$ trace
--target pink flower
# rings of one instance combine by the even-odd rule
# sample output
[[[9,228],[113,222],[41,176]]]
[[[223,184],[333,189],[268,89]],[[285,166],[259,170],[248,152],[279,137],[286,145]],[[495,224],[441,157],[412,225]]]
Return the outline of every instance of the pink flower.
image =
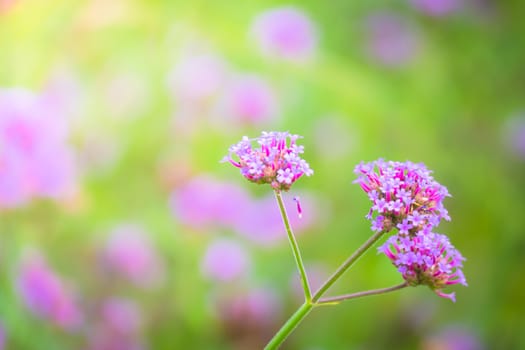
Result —
[[[0,350],[4,350],[5,349],[6,339],[6,335],[4,327],[2,323],[0,321]]]
[[[66,287],[64,283],[56,273],[51,270],[42,257],[35,255],[25,259],[22,264],[16,282],[17,289],[23,302],[28,309],[37,316],[50,321],[62,328],[70,330],[78,326],[81,322],[81,314],[70,291]]]
[[[449,285],[458,284],[467,285],[465,277],[462,271],[462,263],[465,259],[450,242],[447,236],[434,233],[420,233],[414,236],[407,236],[400,232],[398,234],[389,238],[378,250],[386,255],[397,268],[407,283],[412,286],[422,285],[426,285],[441,297],[447,298],[455,302],[455,293],[444,294],[441,290]]]
[[[280,212],[273,195],[268,195],[260,199],[254,199],[247,205],[243,207],[239,207],[239,214],[235,223],[235,230],[240,234],[261,245],[273,245],[286,239],[286,234]],[[300,218],[297,209],[297,205],[292,196],[283,196],[289,219],[295,234],[300,234],[317,223],[320,216],[319,211],[318,198],[309,193],[300,193],[302,213]]]
[[[459,10],[463,5],[463,0],[411,0],[412,5],[418,10],[428,15],[433,16],[444,16]]]
[[[300,156],[304,151],[304,147],[296,143],[300,136],[294,135],[287,132],[264,132],[254,140],[244,136],[240,142],[231,146],[228,151],[228,155],[222,161],[229,162],[234,166],[240,169],[241,174],[249,181],[259,184],[268,184],[275,190],[284,191],[288,191],[295,182],[304,175],[309,176],[313,175],[313,171],[305,160]],[[253,147],[254,142],[257,146]]]
[[[163,281],[164,273],[164,265],[159,256],[150,239],[149,234],[143,227],[135,224],[121,224],[112,231],[106,245],[104,252],[104,261],[109,269],[141,287],[151,287],[156,286]]]
[[[87,349],[92,350],[144,350],[145,348],[141,343],[141,333],[142,321],[140,311],[137,304],[133,300],[119,297],[112,297],[105,300],[101,309],[101,318],[95,326],[89,333],[88,345]]]
[[[173,215],[183,224],[189,227],[199,230],[204,230],[212,226],[231,227],[238,218],[239,210],[245,207],[250,200],[248,193],[242,188],[235,184],[227,182],[223,182],[206,175],[202,175],[196,177],[174,190],[170,198],[170,205]]]
[[[203,53],[205,54],[190,54],[182,58],[175,66],[169,74],[168,80],[168,84],[174,98],[179,102],[202,102],[217,93],[224,84],[227,72],[226,64],[221,57],[211,54]]]
[[[216,308],[220,316],[224,321],[233,325],[242,326],[242,324],[252,323],[261,326],[266,326],[271,325],[278,319],[281,312],[281,302],[274,290],[266,288],[257,288],[216,300]]]
[[[240,244],[231,240],[222,239],[214,241],[210,244],[206,252],[201,265],[201,270],[205,277],[222,282],[227,282],[243,276],[249,267],[250,261],[248,254]]]
[[[508,148],[516,155],[525,159],[525,114],[521,113],[514,116],[508,119],[505,123],[503,127],[503,133],[502,137]]]
[[[76,175],[73,152],[67,143],[68,127],[64,116],[59,113],[60,108],[44,95],[37,95],[29,91],[21,89],[0,90],[0,207],[16,207],[24,204],[34,197],[49,197],[56,198],[66,196],[72,193],[74,188]]]
[[[256,17],[252,25],[251,32],[261,52],[270,57],[280,58],[295,61],[303,61],[312,57],[317,47],[317,31],[314,24],[304,11],[295,7],[279,7],[263,12]]]
[[[372,58],[380,63],[388,66],[397,67],[405,65],[411,62],[414,58],[418,50],[419,42],[416,34],[411,28],[406,20],[402,17],[392,14],[384,13],[380,13],[369,17],[366,24],[367,51]]]
[[[122,335],[132,335],[137,333],[141,326],[141,317],[139,309],[136,303],[130,299],[120,298],[109,298],[104,303],[102,307],[102,315],[103,323],[107,330]]]
[[[218,113],[222,116],[220,121],[225,122],[229,125],[247,125],[260,125],[275,120],[279,113],[279,108],[276,94],[268,82],[261,77],[256,75],[240,75],[233,79],[229,85],[225,87],[225,93],[218,105]]]
[[[456,325],[457,326],[450,326],[444,329],[439,332],[428,337],[424,340],[422,348],[430,350],[432,349],[455,350],[481,350],[485,348],[480,341],[479,337],[472,331]]]

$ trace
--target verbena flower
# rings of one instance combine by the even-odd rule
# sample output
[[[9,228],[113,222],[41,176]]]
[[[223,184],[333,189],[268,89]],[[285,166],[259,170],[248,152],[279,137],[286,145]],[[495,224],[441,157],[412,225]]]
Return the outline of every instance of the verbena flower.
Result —
[[[124,349],[135,350],[146,349],[142,343],[142,331],[144,322],[142,314],[138,304],[134,300],[121,297],[108,297],[103,303],[97,315],[98,317],[94,325],[88,329],[87,333],[88,337],[88,342],[86,350],[116,349]]]
[[[439,17],[448,15],[453,13],[461,9],[464,4],[464,0],[412,0],[411,2],[414,7],[421,12],[431,16]]]
[[[450,220],[447,210],[443,207],[443,199],[450,195],[445,187],[436,182],[431,175],[430,171],[422,164],[416,164],[408,161],[404,162],[384,161],[380,159],[373,162],[359,164],[353,171],[360,176],[354,182],[359,184],[368,195],[373,204],[367,216],[368,219],[373,220],[373,231],[383,230],[387,232],[396,227],[408,234],[414,235],[418,232],[430,232],[431,228],[437,225],[442,218]],[[374,212],[378,215],[373,219]]]
[[[74,151],[68,143],[69,127],[66,117],[61,111],[62,106],[56,105],[51,97],[44,93],[39,94],[23,89],[12,88],[10,89],[0,89],[0,207],[12,208],[24,205],[34,198],[46,197],[55,199],[66,198],[71,195],[76,186],[76,171]]]
[[[314,23],[304,11],[298,8],[289,6],[274,8],[261,13],[254,20],[251,30],[252,38],[264,55],[274,58],[279,58],[291,61],[304,61],[312,57],[316,50],[318,38],[317,29]]]
[[[21,300],[28,310],[37,316],[54,324],[65,330],[73,330],[80,326],[82,319],[82,314],[76,302],[76,297],[66,285],[66,284],[48,265],[44,258],[38,254],[34,254],[22,261],[16,281],[16,288]]]
[[[417,34],[410,25],[406,19],[393,13],[381,12],[369,16],[366,20],[365,32],[366,38],[366,47],[368,55],[375,61],[386,66],[393,67],[401,67],[409,64],[416,58],[420,44]]]
[[[206,278],[219,282],[229,282],[244,276],[247,272],[251,263],[249,254],[240,244],[232,240],[220,239],[210,243],[201,264],[201,271]]]
[[[299,156],[304,152],[303,147],[296,144],[297,139],[301,136],[289,134],[288,132],[262,132],[261,136],[255,139],[250,139],[246,136],[238,143],[229,148],[229,154],[223,160],[229,162],[240,169],[243,176],[250,181],[259,184],[269,184],[276,190],[281,190],[288,191],[295,181],[304,175],[309,176],[313,174],[313,171],[305,160]],[[254,148],[252,144],[256,142],[258,146]]]
[[[433,227],[437,226],[442,218],[450,220],[447,210],[443,207],[443,199],[449,195],[448,190],[433,179],[431,172],[424,165],[410,162],[386,162],[381,159],[370,163],[361,163],[354,170],[360,176],[356,181],[368,195],[373,204],[367,217],[372,220],[372,230],[376,232],[389,232],[394,228],[398,228],[398,233],[387,240],[378,250],[386,255],[397,268],[407,283],[412,286],[427,285],[440,296],[455,301],[455,293],[446,294],[442,292],[442,288],[454,284],[468,285],[461,269],[464,258],[451,244],[447,236],[431,232]],[[374,219],[373,212],[377,213]]]
[[[242,125],[263,125],[271,121],[275,121],[279,114],[279,103],[277,94],[269,82],[262,76],[251,74],[239,74],[232,78],[230,83],[226,86],[224,94],[220,98],[217,108],[221,116],[220,120]]]
[[[413,286],[422,285],[426,285],[436,292],[439,296],[451,299],[455,302],[455,293],[445,294],[440,290],[449,285],[457,284],[468,285],[462,271],[462,263],[465,259],[454,247],[449,241],[447,236],[431,232],[429,233],[420,233],[414,236],[410,236],[400,233],[389,238],[378,250],[386,255],[397,268],[409,285]]]
[[[139,287],[150,288],[159,286],[164,280],[165,265],[151,239],[150,234],[145,228],[138,224],[130,223],[122,223],[114,228],[110,233],[105,245],[102,255],[105,268],[109,271],[130,281]]]

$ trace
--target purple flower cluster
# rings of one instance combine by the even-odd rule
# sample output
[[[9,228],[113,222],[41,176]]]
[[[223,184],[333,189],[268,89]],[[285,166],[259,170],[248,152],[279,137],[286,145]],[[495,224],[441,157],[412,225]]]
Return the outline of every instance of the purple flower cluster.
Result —
[[[307,13],[300,9],[292,6],[287,6],[270,9],[259,14],[253,22],[251,32],[253,40],[257,45],[262,53],[269,57],[282,59],[297,62],[306,61],[314,55],[317,48],[318,35],[316,26]]]
[[[131,223],[122,223],[114,228],[110,233],[102,253],[104,266],[109,271],[126,279],[137,286],[145,288],[151,288],[159,286],[163,282],[165,268],[164,263],[157,251],[152,240],[150,239],[151,233],[139,224]]]
[[[313,171],[305,160],[299,156],[304,152],[303,146],[296,145],[296,140],[300,137],[297,135],[292,135],[287,132],[262,132],[261,136],[254,140],[244,136],[242,140],[229,148],[229,153],[224,160],[241,169],[241,174],[250,181],[260,184],[269,184],[276,190],[281,190],[288,191],[293,183],[303,175],[309,176],[313,174]],[[253,149],[252,142],[256,141],[259,147]],[[233,159],[234,154],[238,159]]]
[[[398,233],[387,240],[379,249],[392,261],[409,285],[427,285],[439,295],[455,301],[455,293],[445,294],[440,290],[448,285],[459,284],[466,285],[466,281],[461,269],[464,258],[451,244],[446,236],[432,232],[433,227],[437,226],[442,218],[450,220],[447,210],[443,206],[443,199],[449,195],[448,190],[433,179],[431,172],[422,164],[417,164],[410,162],[386,162],[381,159],[370,163],[361,163],[354,170],[360,176],[355,182],[359,183],[372,201],[373,205],[367,217],[372,221],[372,230],[378,232],[389,232],[394,228],[398,228]],[[373,212],[377,213],[374,219]]]
[[[395,227],[406,234],[414,234],[419,231],[428,232],[434,227],[438,225],[441,219],[451,220],[442,202],[444,198],[450,195],[445,187],[434,181],[430,171],[422,164],[416,164],[408,161],[403,163],[390,161],[386,162],[381,159],[370,163],[360,163],[353,171],[360,176],[354,182],[359,184],[368,195],[373,203],[367,218],[373,221],[372,228],[376,232],[384,230],[388,232]],[[379,214],[373,219],[373,212]]]
[[[420,284],[429,286],[433,290],[440,296],[455,301],[455,293],[444,294],[441,289],[449,285],[458,284],[467,285],[466,280],[462,271],[462,263],[465,259],[454,247],[450,242],[447,236],[435,233],[419,233],[412,237],[400,233],[391,237],[378,250],[382,252],[392,261],[409,285],[415,286]]]
[[[44,258],[35,254],[25,259],[20,268],[19,275],[16,282],[16,287],[22,302],[32,313],[41,318],[49,320],[61,328],[68,330],[76,329],[82,323],[82,314],[76,302],[74,294],[69,290],[65,283],[48,265]]]
[[[12,208],[21,206],[28,203],[31,199],[43,197],[59,199],[64,198],[74,192],[76,181],[76,171],[74,153],[68,142],[69,133],[67,119],[60,112],[60,106],[55,105],[52,98],[44,94],[39,94],[23,89],[14,89],[0,89],[0,208]]]
[[[277,244],[286,238],[283,234],[283,224],[279,209],[276,205],[274,196],[270,193],[260,198],[254,196],[245,188],[236,183],[222,181],[206,174],[202,174],[194,177],[175,188],[170,197],[169,205],[173,215],[186,231],[193,233],[208,233],[220,230],[232,231],[248,239],[254,243],[269,246]],[[297,215],[290,215],[289,220],[296,234],[300,234],[319,223],[322,209],[318,204],[323,200],[312,193],[302,191],[296,194],[300,195],[302,218]],[[292,197],[284,197],[285,206],[290,213],[296,211],[297,204]]]

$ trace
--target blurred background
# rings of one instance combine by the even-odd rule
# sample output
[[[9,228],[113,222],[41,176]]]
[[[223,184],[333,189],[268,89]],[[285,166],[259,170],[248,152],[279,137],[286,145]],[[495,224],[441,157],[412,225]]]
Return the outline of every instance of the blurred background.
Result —
[[[285,198],[312,283],[317,286],[372,233],[365,215],[371,206],[365,194],[353,183],[355,164],[380,158],[425,163],[453,196],[445,201],[453,220],[438,227],[467,259],[464,268],[469,287],[452,286],[458,297],[455,304],[422,286],[314,310],[287,341],[283,349],[423,349],[428,350],[525,349],[524,249],[525,132],[525,4],[518,0],[279,1],[252,2],[139,0],[90,1],[0,0],[0,349],[259,349],[303,301],[295,266],[270,187],[248,183],[232,165],[219,162],[243,135],[255,137],[263,130],[286,130],[304,136],[305,156],[316,175],[299,180]],[[333,295],[390,286],[402,281],[388,259],[371,250],[329,292]],[[292,196],[301,196],[304,217],[297,216]]]

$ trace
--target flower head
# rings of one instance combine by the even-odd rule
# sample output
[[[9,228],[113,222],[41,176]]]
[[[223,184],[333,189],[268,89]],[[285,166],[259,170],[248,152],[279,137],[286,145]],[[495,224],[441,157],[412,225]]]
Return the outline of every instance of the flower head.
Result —
[[[262,132],[261,136],[253,140],[245,136],[240,142],[230,147],[228,156],[224,157],[224,161],[228,161],[233,165],[241,169],[241,174],[247,179],[252,182],[260,184],[269,184],[276,190],[281,190],[288,191],[293,183],[303,175],[309,176],[313,174],[313,171],[305,160],[300,157],[303,152],[303,146],[296,145],[296,140],[300,137],[297,135],[292,135],[287,132]],[[254,142],[258,143],[258,147],[254,148],[252,144]]]
[[[220,282],[230,282],[246,274],[250,264],[250,258],[248,254],[240,244],[230,240],[220,239],[211,243],[206,252],[201,265],[201,269],[204,276],[212,280]]]
[[[420,233],[412,237],[401,234],[390,237],[378,250],[386,255],[398,269],[407,283],[412,286],[421,285],[426,285],[436,292],[439,296],[451,299],[455,302],[455,293],[445,294],[440,290],[449,285],[458,284],[467,285],[466,280],[462,271],[462,263],[465,259],[454,247],[450,242],[447,236],[431,232],[429,233]]]
[[[74,153],[68,142],[69,126],[65,115],[60,112],[60,106],[55,106],[51,98],[43,93],[39,94],[23,89],[12,88],[10,89],[0,89],[0,207],[12,208],[24,205],[34,198],[46,197],[58,199],[66,197],[72,193],[76,184],[76,170]]]
[[[60,327],[66,330],[71,330],[79,326],[81,322],[82,316],[73,294],[68,288],[63,280],[48,265],[44,258],[40,255],[34,254],[27,258],[23,261],[16,281],[16,288],[24,305],[34,314],[43,319],[48,320]]]
[[[122,223],[113,229],[108,238],[103,253],[103,260],[107,269],[112,272],[123,277],[138,286],[147,288],[156,286],[163,282],[164,274],[164,264],[153,243],[150,238],[150,234],[145,228],[138,224],[130,223]]]
[[[225,118],[230,122],[243,125],[261,125],[275,120],[279,115],[279,104],[276,92],[268,81],[264,77],[253,74],[239,74],[233,78],[228,86],[226,86],[225,91],[218,105],[221,114],[225,114],[221,120],[224,121]]]
[[[391,161],[386,162],[381,159],[370,163],[360,163],[353,171],[360,176],[354,182],[358,183],[368,195],[373,204],[367,217],[374,220],[374,228],[382,227],[386,231],[390,231],[393,227],[397,227],[405,234],[413,235],[421,231],[429,231],[432,227],[437,225],[442,218],[451,220],[442,202],[445,197],[450,196],[447,189],[434,180],[429,170],[422,164],[416,164],[408,161],[403,163]],[[380,215],[373,219],[374,212]],[[382,223],[376,222],[381,217]]]
[[[317,47],[317,29],[315,25],[309,17],[303,10],[293,7],[282,7],[269,10],[262,13],[255,18],[251,31],[253,38],[262,53],[269,57],[279,58],[291,61],[304,61],[311,57],[314,53]]]
[[[417,54],[419,47],[419,40],[416,33],[405,18],[392,13],[377,13],[367,18],[366,23],[366,48],[370,57],[375,61],[386,66],[393,67],[400,67],[405,66],[412,62]]]
[[[421,12],[426,14],[430,16],[439,17],[448,15],[461,9],[463,5],[463,0],[412,0],[411,2],[414,7]]]

